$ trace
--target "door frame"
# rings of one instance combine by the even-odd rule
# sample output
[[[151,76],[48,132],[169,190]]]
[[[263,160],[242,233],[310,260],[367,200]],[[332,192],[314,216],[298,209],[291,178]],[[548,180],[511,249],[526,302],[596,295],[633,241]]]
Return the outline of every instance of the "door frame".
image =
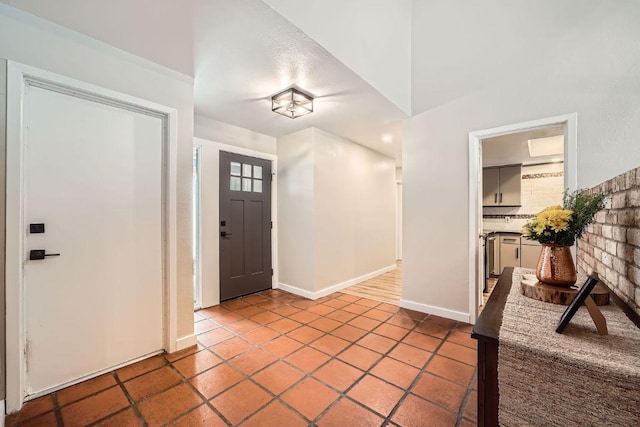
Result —
[[[194,309],[202,309],[202,266],[201,262],[202,244],[202,233],[201,229],[202,221],[202,208],[201,204],[202,198],[202,146],[193,144],[193,155],[197,160],[197,168],[194,172],[194,177],[197,184],[197,190],[193,194],[192,206],[194,206],[194,211],[191,217],[195,217],[192,226],[194,228],[193,233],[195,237],[192,250],[195,255],[194,276],[195,283],[194,286]]]
[[[25,301],[23,291],[23,261],[26,255],[24,244],[24,171],[23,134],[24,118],[23,111],[27,85],[36,85],[95,102],[159,117],[163,122],[162,205],[163,239],[163,346],[166,351],[172,352],[177,349],[177,213],[176,205],[177,163],[177,110],[158,104],[19,63],[8,61],[7,68],[7,128],[6,205],[6,394],[7,413],[21,409],[25,397],[26,361],[24,356],[26,337]]]
[[[567,114],[477,131],[469,132],[469,250],[469,322],[475,324],[478,314],[478,307],[480,295],[479,289],[484,278],[484,262],[482,254],[482,249],[479,239],[482,229],[482,140],[489,138],[556,125],[564,125],[564,175],[565,187],[572,191],[577,190],[577,112]]]
[[[396,261],[402,261],[403,251],[402,253],[403,237],[403,184],[401,179],[396,182]]]
[[[207,259],[208,269],[203,268],[201,272],[201,307],[206,308],[220,304],[220,271],[219,228],[220,215],[219,204],[219,152],[223,151],[272,161],[271,204],[271,218],[274,226],[271,231],[272,267],[274,271],[272,278],[272,289],[278,288],[278,228],[277,205],[277,155],[194,137],[193,144],[201,149],[201,198],[200,202],[201,210],[199,229],[201,234],[201,244],[199,256],[200,265],[202,265],[202,259]],[[206,185],[210,185],[209,189],[205,189]],[[206,221],[202,220],[206,217]]]

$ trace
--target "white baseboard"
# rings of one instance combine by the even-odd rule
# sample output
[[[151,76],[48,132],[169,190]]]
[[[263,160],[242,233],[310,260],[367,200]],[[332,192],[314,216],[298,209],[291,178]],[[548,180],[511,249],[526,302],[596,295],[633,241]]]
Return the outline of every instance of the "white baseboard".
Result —
[[[192,334],[177,339],[176,344],[176,351],[179,351],[186,348],[197,344],[196,334]]]
[[[367,274],[324,288],[321,290],[314,292],[303,289],[290,285],[282,283],[278,283],[278,288],[291,293],[310,299],[314,300],[357,284],[391,271],[398,267],[394,264]]]
[[[400,302],[400,307],[409,309],[417,311],[424,313],[431,314],[450,319],[458,321],[470,323],[470,317],[469,313],[465,313],[425,304],[402,299]]]
[[[315,296],[315,293],[310,291],[306,290],[290,285],[282,283],[279,283],[277,288],[296,295],[313,300],[318,298],[320,297]]]

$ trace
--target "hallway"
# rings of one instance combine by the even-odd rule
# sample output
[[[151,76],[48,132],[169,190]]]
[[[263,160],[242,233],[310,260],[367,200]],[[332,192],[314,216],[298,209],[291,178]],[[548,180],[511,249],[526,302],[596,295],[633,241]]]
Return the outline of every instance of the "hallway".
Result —
[[[363,282],[342,290],[343,293],[390,304],[399,305],[402,292],[402,261],[396,261],[397,268],[386,273]]]

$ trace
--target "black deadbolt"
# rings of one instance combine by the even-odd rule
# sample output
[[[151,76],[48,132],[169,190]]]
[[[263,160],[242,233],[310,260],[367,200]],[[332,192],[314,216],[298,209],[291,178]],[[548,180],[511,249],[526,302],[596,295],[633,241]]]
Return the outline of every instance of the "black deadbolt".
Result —
[[[45,224],[43,223],[33,223],[29,225],[30,234],[38,234],[45,233]]]

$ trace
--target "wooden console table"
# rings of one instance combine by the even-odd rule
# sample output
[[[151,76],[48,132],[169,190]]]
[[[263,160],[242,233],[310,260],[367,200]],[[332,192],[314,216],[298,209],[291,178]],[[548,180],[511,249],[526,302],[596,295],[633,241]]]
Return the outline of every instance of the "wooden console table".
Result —
[[[512,286],[513,268],[509,267],[504,269],[486,305],[474,326],[471,337],[478,341],[477,361],[478,371],[478,426],[498,427],[499,390],[498,381],[498,350],[500,339],[500,333],[505,305]],[[640,317],[634,312],[611,291],[611,300],[620,307],[636,326],[640,327]]]
[[[478,426],[485,426],[489,427],[498,426],[498,405],[499,401],[498,378],[498,355],[499,335],[504,307],[512,285],[513,267],[507,267],[503,271],[489,299],[474,326],[471,337],[478,341],[477,352],[478,380]]]

